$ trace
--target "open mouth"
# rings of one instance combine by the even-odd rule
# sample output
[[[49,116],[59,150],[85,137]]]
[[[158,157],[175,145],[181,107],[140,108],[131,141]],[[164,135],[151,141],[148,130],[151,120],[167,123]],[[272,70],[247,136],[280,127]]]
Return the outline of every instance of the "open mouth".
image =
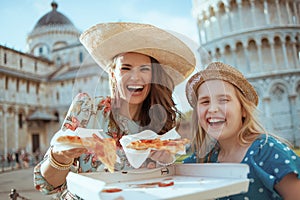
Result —
[[[218,126],[222,125],[227,121],[225,119],[213,118],[208,118],[207,121],[210,126]]]
[[[141,92],[144,88],[144,86],[142,85],[128,85],[127,88],[130,92]]]

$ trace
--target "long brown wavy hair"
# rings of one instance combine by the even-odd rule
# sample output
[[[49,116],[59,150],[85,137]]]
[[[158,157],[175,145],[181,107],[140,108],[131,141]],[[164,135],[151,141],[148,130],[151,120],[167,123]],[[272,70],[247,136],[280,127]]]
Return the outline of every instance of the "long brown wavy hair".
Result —
[[[172,95],[175,86],[172,79],[165,71],[157,60],[149,56],[151,60],[152,74],[152,79],[150,92],[142,104],[140,112],[138,118],[139,123],[142,128],[142,130],[147,129],[152,130],[158,134],[163,134],[167,132],[176,126],[176,119],[181,118],[181,114],[177,108]],[[116,100],[118,93],[115,81],[110,75],[110,80],[112,100],[112,111],[114,111],[110,113],[110,126],[113,126],[117,128],[118,134],[123,134],[115,118],[116,113],[118,116],[118,108]],[[111,65],[110,64],[110,69],[113,70],[115,69],[117,60],[120,55],[115,56]]]

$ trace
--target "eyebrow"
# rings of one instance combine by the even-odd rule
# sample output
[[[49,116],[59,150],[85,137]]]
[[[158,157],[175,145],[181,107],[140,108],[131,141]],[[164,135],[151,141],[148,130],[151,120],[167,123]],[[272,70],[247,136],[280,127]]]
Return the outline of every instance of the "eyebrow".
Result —
[[[206,95],[204,96],[198,96],[198,100],[205,99],[210,99],[211,96],[210,95]],[[232,97],[230,95],[226,94],[219,94],[215,96],[218,98],[223,97]]]
[[[133,66],[130,64],[122,63],[121,67],[122,66]]]
[[[140,66],[138,67],[151,67],[151,63],[149,64],[143,64]],[[124,66],[133,67],[133,65],[124,63],[120,66]]]

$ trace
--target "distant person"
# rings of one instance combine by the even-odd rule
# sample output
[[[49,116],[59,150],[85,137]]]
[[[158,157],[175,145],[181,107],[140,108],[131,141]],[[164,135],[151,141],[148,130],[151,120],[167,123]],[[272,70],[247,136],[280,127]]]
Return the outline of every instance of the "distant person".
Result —
[[[41,153],[39,149],[36,149],[34,153],[34,163],[37,164],[40,160]]]
[[[14,169],[13,164],[13,160],[14,162],[12,154],[8,152],[6,158],[9,168],[10,166],[12,170]]]
[[[5,157],[6,156],[2,155],[0,157],[2,172],[3,172],[5,167]]]
[[[22,164],[24,168],[28,168],[30,163],[30,157],[29,153],[24,150],[21,155],[22,163]]]
[[[240,72],[233,67],[221,62],[213,62],[208,65],[207,68],[197,73],[190,78],[186,86],[186,92],[188,100],[194,111],[193,117],[193,133],[195,152],[192,156],[184,160],[184,163],[206,163],[210,162],[215,163],[241,163],[248,164],[250,168],[250,172],[248,176],[250,180],[250,184],[248,192],[226,197],[221,199],[247,199],[252,200],[278,199],[293,200],[300,199],[300,159],[290,147],[281,139],[267,132],[259,122],[255,114],[256,107],[258,103],[258,96],[254,88]]]
[[[20,150],[17,150],[15,153],[16,168],[17,169],[21,168],[20,159]]]

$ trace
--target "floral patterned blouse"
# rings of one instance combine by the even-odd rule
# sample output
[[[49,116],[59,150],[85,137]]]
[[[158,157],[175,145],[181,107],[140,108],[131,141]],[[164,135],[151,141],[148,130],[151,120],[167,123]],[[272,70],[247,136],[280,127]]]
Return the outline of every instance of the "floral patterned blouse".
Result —
[[[256,200],[261,199],[265,200],[270,199],[282,199],[282,197],[278,194],[274,188],[274,185],[280,181],[283,177],[290,173],[295,173],[300,180],[300,159],[293,150],[283,143],[271,136],[266,137],[266,135],[262,133],[261,137],[252,143],[241,163],[248,164],[250,168],[250,172],[248,175],[250,182],[249,188],[247,193],[243,193],[222,198],[219,199],[230,200]],[[208,162],[218,162],[218,149],[214,149]],[[183,161],[185,163],[192,163],[196,162],[195,154]]]
[[[79,93],[73,100],[66,117],[61,128],[63,130],[69,129],[74,130],[78,127],[94,129],[102,129],[106,133],[106,137],[110,137],[115,139],[117,144],[117,154],[122,162],[115,164],[115,170],[132,169],[119,142],[121,136],[117,134],[117,128],[109,119],[111,104],[111,97],[98,97],[92,98],[86,93]],[[56,199],[68,199],[76,200],[80,198],[70,193],[67,189],[66,183],[56,188],[55,188],[44,179],[40,170],[41,164],[47,160],[50,151],[50,147],[42,161],[34,167],[34,182],[35,188],[45,194],[57,194]],[[100,171],[105,171],[107,170],[101,161],[96,160],[94,155],[88,154],[82,154],[79,158],[75,159],[73,164],[70,169],[72,172],[81,173]],[[137,122],[122,116],[118,116],[119,125],[122,130],[122,135],[126,135],[140,132],[142,130]],[[152,160],[148,158],[142,166],[143,167],[150,165],[153,167],[157,164]]]

